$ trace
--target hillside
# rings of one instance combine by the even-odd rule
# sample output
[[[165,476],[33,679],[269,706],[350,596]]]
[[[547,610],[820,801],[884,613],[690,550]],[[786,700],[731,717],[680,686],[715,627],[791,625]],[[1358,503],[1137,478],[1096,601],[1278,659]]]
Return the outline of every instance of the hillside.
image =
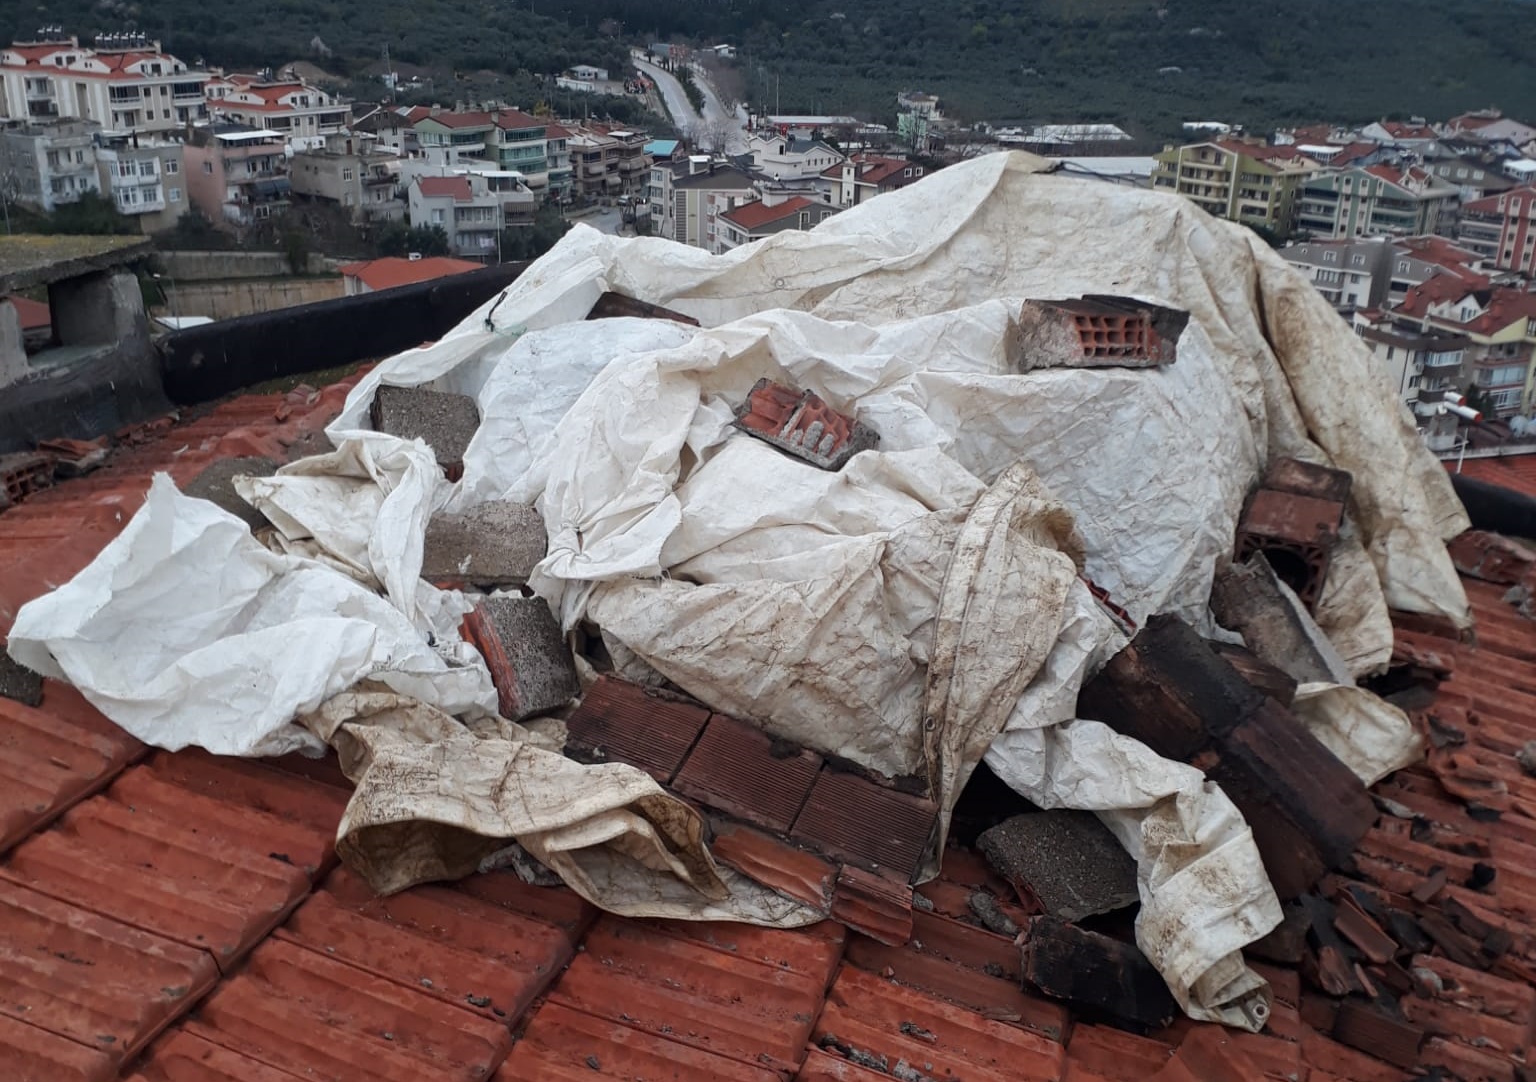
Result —
[[[1391,114],[1439,116],[1496,103],[1511,114],[1536,116],[1536,5],[1523,0],[1289,0],[1283,5],[1232,4],[1223,0],[836,0],[455,0],[245,0],[241,3],[162,0],[152,5],[113,0],[0,0],[0,26],[23,36],[42,21],[82,33],[130,27],[150,32],[183,57],[242,67],[319,54],[312,46],[318,37],[327,69],[353,73],[377,59],[385,44],[396,61],[468,70],[549,72],[580,61],[618,66],[625,43],[667,38],[730,41],[742,50],[741,72],[751,98],[787,111],[848,112],[888,119],[897,90],[918,87],[943,96],[951,112],[969,120],[1116,120],[1154,138],[1175,134],[1183,119],[1218,119],[1257,126],[1329,118],[1363,121]]]

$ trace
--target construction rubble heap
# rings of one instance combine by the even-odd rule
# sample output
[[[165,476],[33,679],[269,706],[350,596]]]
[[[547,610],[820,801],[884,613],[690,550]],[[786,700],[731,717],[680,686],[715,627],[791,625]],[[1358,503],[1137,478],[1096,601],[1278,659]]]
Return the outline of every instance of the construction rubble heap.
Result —
[[[0,692],[36,703],[43,678],[66,682],[140,742],[243,757],[333,754],[352,786],[334,847],[367,898],[509,869],[530,884],[562,884],[609,915],[796,929],[835,921],[869,951],[908,947],[938,913],[988,932],[977,970],[1131,1034],[1182,1033],[1175,1056],[1142,1075],[1165,1080],[1284,1077],[1214,1034],[1270,1032],[1283,1014],[1391,1069],[1421,1070],[1448,995],[1480,996],[1480,982],[1532,983],[1524,934],[1480,904],[1500,879],[1487,845],[1469,837],[1423,868],[1418,853],[1440,827],[1374,786],[1410,766],[1478,823],[1530,812],[1467,746],[1469,725],[1437,692],[1473,622],[1457,567],[1513,584],[1536,557],[1477,534],[1368,353],[1318,295],[1252,236],[1173,199],[1053,177],[1039,158],[1005,153],[963,164],[822,223],[723,255],[579,228],[447,337],[377,363],[351,387],[317,454],[219,462],[180,488],[162,473],[121,532],[77,575],[22,607],[10,631]],[[873,1054],[852,1023],[816,1033],[819,1061],[904,1078],[952,1077]],[[43,483],[40,462],[94,469],[107,451],[85,444],[30,456],[7,498],[23,504]],[[1533,1012],[1494,1049],[1509,1071],[1436,1076],[1521,1079]],[[918,1047],[941,1038],[907,1020],[901,1038]],[[800,1064],[764,1057],[759,1065],[788,1079]]]

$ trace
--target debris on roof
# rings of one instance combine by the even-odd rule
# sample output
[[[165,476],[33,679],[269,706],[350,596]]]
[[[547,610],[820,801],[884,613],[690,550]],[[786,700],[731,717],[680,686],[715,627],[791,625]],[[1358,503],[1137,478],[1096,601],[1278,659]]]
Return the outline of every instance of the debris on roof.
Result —
[[[1536,1022],[1526,864],[1532,624],[1500,600],[1506,584],[1458,580],[1444,544],[1467,520],[1348,329],[1274,258],[1156,193],[1086,191],[1014,154],[964,164],[845,213],[823,229],[715,262],[573,230],[534,272],[442,340],[392,358],[342,391],[236,401],[124,440],[91,475],[35,490],[0,516],[0,617],[10,655],[43,678],[38,706],[0,697],[0,737],[19,770],[0,813],[16,922],[0,922],[0,971],[25,1011],[0,1020],[0,1051],[39,1075],[167,1079],[190,1073],[522,1077],[845,1078],[1400,1078],[1404,1068],[1514,1080]],[[1019,370],[1018,311],[1068,277],[1090,306],[1105,364]],[[272,525],[255,536],[237,516],[176,491],[219,458],[285,458],[324,424],[329,452],[234,486]],[[1185,241],[1151,251],[1080,222],[1177,213]],[[1519,551],[1464,541],[1461,561],[1493,577],[1517,574]],[[611,281],[651,320],[586,321]],[[517,511],[495,546],[471,538],[494,502]],[[995,844],[1019,813],[1045,840],[1007,852]],[[56,938],[98,965],[85,975],[35,949]],[[399,420],[424,395],[443,429]],[[952,234],[921,237],[933,199]],[[1316,474],[1281,461],[1288,454],[1338,467]],[[1071,274],[1044,256],[1072,242]],[[1297,640],[1314,647],[1305,669],[1286,654]],[[1169,302],[1108,301],[1095,287]],[[57,1004],[86,1003],[100,1027]]]
[[[758,380],[736,413],[736,425],[740,429],[822,469],[839,470],[856,454],[879,445],[879,435],[868,426],[834,411],[813,391],[797,391],[765,379]]]
[[[236,492],[233,481],[236,476],[269,477],[277,471],[278,463],[264,456],[252,456],[219,460],[209,465],[182,488],[186,495],[210,501],[222,509],[245,521],[254,530],[268,524],[266,517]]]
[[[1051,367],[1148,366],[1171,364],[1176,360],[1178,338],[1188,320],[1188,314],[1126,298],[1095,296],[1057,301],[1026,301],[1018,316],[1020,335],[1020,371]]]
[[[371,417],[374,430],[406,439],[423,439],[433,451],[438,463],[451,475],[462,466],[464,454],[480,423],[479,411],[473,399],[464,395],[452,394],[415,387],[380,387],[373,400]]]
[[[1014,816],[981,834],[976,844],[994,869],[1015,887],[1026,904],[1038,907],[1046,914],[1071,923],[1133,905],[1139,900],[1135,863],[1109,831],[1089,812],[1053,811]]]

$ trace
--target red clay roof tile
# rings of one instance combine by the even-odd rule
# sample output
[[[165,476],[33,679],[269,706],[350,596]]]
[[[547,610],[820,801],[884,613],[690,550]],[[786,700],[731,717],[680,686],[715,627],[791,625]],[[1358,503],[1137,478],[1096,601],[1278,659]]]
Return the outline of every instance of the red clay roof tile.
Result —
[[[120,1063],[132,1057],[165,1026],[215,984],[219,973],[207,953],[84,911],[76,906],[11,882],[0,882],[0,1005],[0,1013],[97,1051]]]
[[[296,1076],[183,1031],[169,1032],[152,1047],[139,1071],[127,1082],[292,1082]]]
[[[108,784],[119,772],[145,752],[145,747],[95,710],[71,686],[45,680],[42,702],[35,708],[0,697],[0,813],[0,854],[68,809],[71,805]]]
[[[117,1056],[13,1019],[0,1012],[0,1061],[21,1082],[107,1082],[117,1076]]]
[[[672,783],[680,793],[772,831],[787,832],[802,808],[823,763],[820,756],[805,749],[791,746],[780,748],[762,729],[717,713],[711,717]]]

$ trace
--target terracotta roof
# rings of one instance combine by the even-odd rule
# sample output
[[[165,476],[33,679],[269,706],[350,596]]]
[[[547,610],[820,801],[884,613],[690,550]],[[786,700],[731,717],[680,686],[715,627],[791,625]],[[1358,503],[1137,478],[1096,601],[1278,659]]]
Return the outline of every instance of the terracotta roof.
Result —
[[[1434,274],[1423,282],[1410,288],[1394,310],[1415,317],[1424,317],[1434,305],[1459,300],[1469,294],[1490,289],[1490,280],[1484,277],[1471,278],[1446,272]]]
[[[1415,258],[1436,264],[1454,273],[1468,273],[1466,267],[1480,261],[1482,257],[1477,253],[1459,246],[1447,238],[1436,235],[1422,235],[1393,240],[1394,249],[1408,252]],[[1477,276],[1482,283],[1487,281]]]
[[[1359,141],[1346,144],[1339,153],[1329,160],[1329,164],[1335,166],[1342,166],[1361,159],[1380,149],[1380,144],[1368,141]]]
[[[417,118],[417,122],[431,120],[445,127],[452,128],[486,127],[493,126],[492,114],[483,111],[467,112],[456,112],[444,111],[433,114],[429,111],[427,115]]]
[[[332,840],[349,791],[333,760],[240,760],[146,749],[107,721],[69,687],[48,681],[36,708],[0,697],[0,854],[1,1061],[22,1079],[154,1082],[212,1078],[272,1082],[314,1077],[369,1081],[669,1078],[681,1082],[878,1082],[895,1077],[1146,1082],[1194,1039],[1220,1032],[1218,1074],[1191,1075],[1174,1066],[1168,1078],[1399,1082],[1408,1074],[1327,1038],[1330,1004],[1288,970],[1258,966],[1277,994],[1267,1031],[1241,1035],[1183,1021],[1140,1036],[1092,1021],[1021,987],[1019,948],[974,922],[972,894],[1008,891],[972,852],[949,849],[940,879],[919,888],[907,945],[888,946],[829,922],[799,931],[602,917],[566,888],[531,888],[504,870],[377,899],[337,863]],[[1469,808],[1424,764],[1399,772],[1376,789],[1390,807],[1358,849],[1356,878],[1338,881],[1396,905],[1439,869],[1450,874],[1441,895],[1498,946],[1486,969],[1454,964],[1432,945],[1412,959],[1412,978],[1426,993],[1402,999],[1410,1021],[1428,1034],[1414,1066],[1504,1082],[1520,1077],[1536,1023],[1532,965],[1536,787],[1513,757],[1536,730],[1536,626],[1503,600],[1505,585],[1467,582],[1479,629],[1475,646],[1399,628],[1400,645],[1439,656],[1453,669],[1431,708],[1442,733],[1504,792],[1504,814]],[[20,604],[80,570],[127,522],[157,469],[184,483],[216,459],[261,453],[279,459],[338,412],[350,382],[320,392],[243,396],[119,451],[100,472],[39,492],[0,515],[0,631]]]
[[[1526,186],[1511,189],[1501,193],[1470,201],[1462,204],[1463,211],[1492,214],[1506,214],[1507,200],[1511,197],[1521,199],[1524,211],[1529,212],[1536,203],[1536,187]]]
[[[51,313],[48,305],[22,296],[12,296],[8,298],[17,312],[23,331],[45,329],[51,326]]]
[[[1293,161],[1306,159],[1306,155],[1293,146],[1275,146],[1245,143],[1237,140],[1213,140],[1213,144],[1230,153],[1244,155],[1259,161]]]
[[[1505,488],[1536,498],[1536,453],[1485,458],[1467,458],[1459,465],[1453,460],[1444,463],[1448,471]]]
[[[781,203],[770,206],[758,200],[741,205],[723,215],[725,219],[750,232],[767,225],[795,215],[801,210],[814,205],[813,201],[801,196],[795,196]]]
[[[856,179],[858,183],[879,186],[892,177],[913,166],[909,160],[870,155],[855,155],[848,160],[856,166]],[[842,164],[840,163],[822,171],[821,176],[836,179],[841,177]]]
[[[1395,138],[1406,139],[1431,139],[1436,138],[1437,134],[1432,128],[1422,125],[1415,125],[1403,122],[1385,121],[1381,126],[1387,133]]]
[[[348,264],[338,268],[343,277],[356,277],[371,289],[376,291],[482,269],[482,265],[474,262],[446,257],[429,257],[414,260],[396,257],[386,257],[373,260]]]
[[[552,139],[569,138],[572,133],[566,128],[558,124],[550,123],[546,125],[546,137]]]
[[[472,197],[472,190],[469,178],[462,176],[450,177],[419,177],[417,183],[422,195],[431,198],[451,197],[456,201],[469,201]]]
[[[515,109],[504,109],[495,113],[493,117],[496,126],[504,130],[517,130],[547,127],[546,122],[538,118]]]

